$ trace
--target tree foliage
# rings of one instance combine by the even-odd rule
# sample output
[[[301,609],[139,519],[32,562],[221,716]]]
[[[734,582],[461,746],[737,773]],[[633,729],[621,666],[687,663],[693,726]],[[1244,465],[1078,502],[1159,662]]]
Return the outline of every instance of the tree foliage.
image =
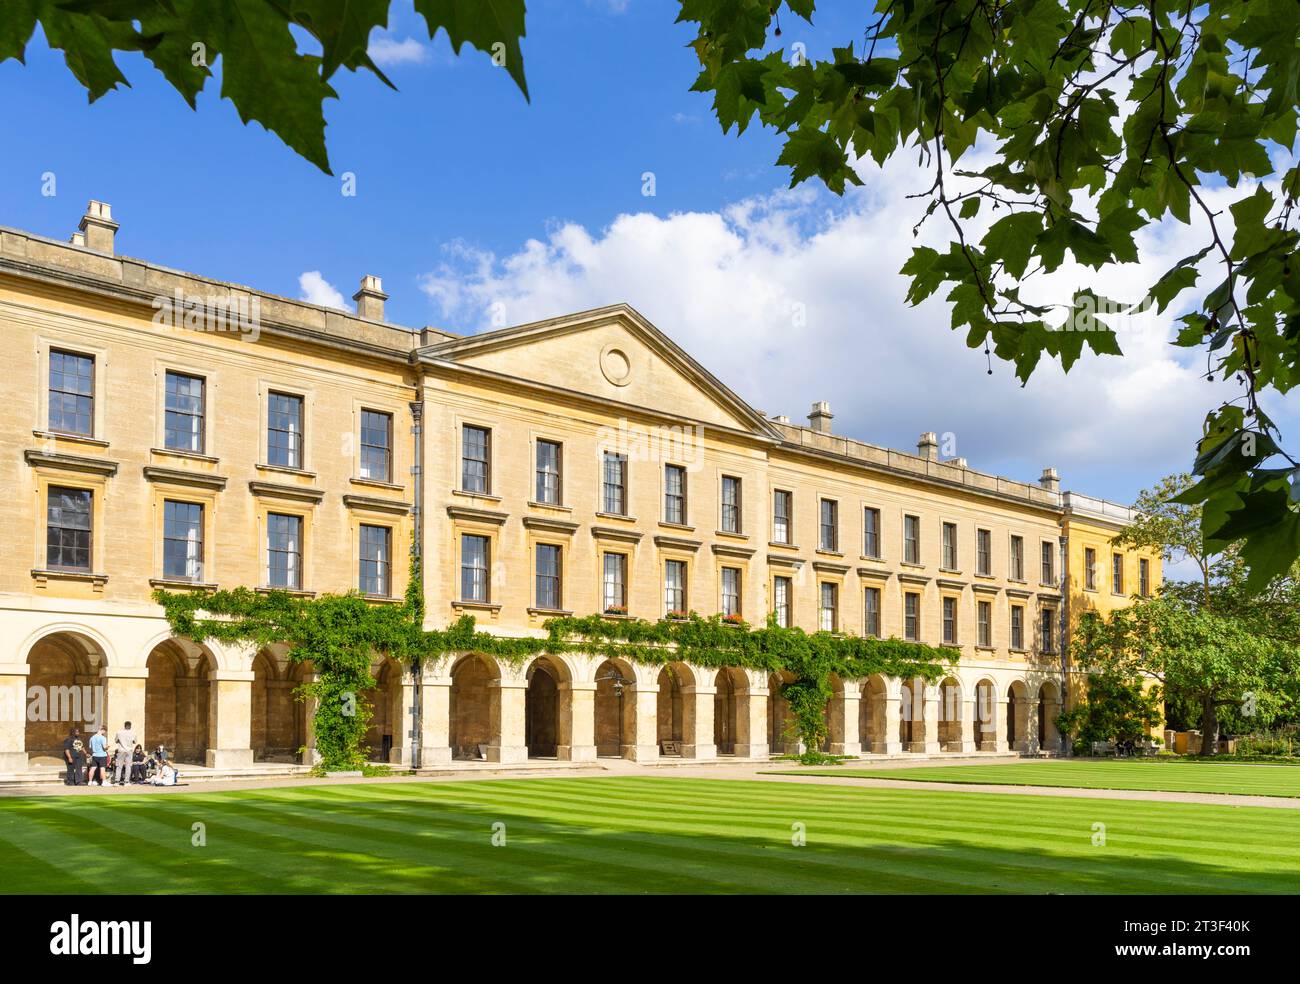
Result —
[[[1219,709],[1231,706],[1244,709],[1248,716],[1270,716],[1288,700],[1300,671],[1300,648],[1294,640],[1272,634],[1257,619],[1225,614],[1167,593],[1160,598],[1139,600],[1131,606],[1114,611],[1106,619],[1092,612],[1082,614],[1075,641],[1077,662],[1119,681],[1150,678],[1201,707],[1202,754],[1213,755],[1217,751]]]
[[[944,289],[953,329],[965,331],[967,343],[1011,362],[1023,382],[1047,355],[1069,370],[1087,346],[1094,354],[1121,354],[1114,321],[1147,309],[1184,309],[1176,344],[1205,352],[1207,379],[1238,382],[1241,391],[1207,416],[1192,471],[1199,480],[1180,499],[1203,508],[1206,541],[1211,553],[1238,542],[1256,588],[1287,569],[1300,553],[1300,465],[1279,446],[1279,431],[1258,404],[1265,390],[1287,393],[1300,379],[1300,262],[1295,212],[1300,172],[1294,161],[1300,94],[1300,5],[1292,0],[879,0],[872,15],[864,11],[864,34],[818,61],[777,49],[782,11],[812,22],[814,0],[682,0],[680,20],[699,25],[693,45],[702,68],[693,89],[711,94],[722,130],[742,133],[756,119],[785,140],[777,163],[791,168],[791,185],[816,177],[836,193],[861,182],[859,161],[912,152],[929,175],[925,218],[939,217],[950,230],[946,251],[918,245],[903,268],[914,304]],[[1060,269],[1068,256],[1088,270],[1140,260],[1139,232],[1168,220],[1188,253],[1136,298],[1110,299],[1096,283],[1081,282],[1056,304],[1031,303],[1020,295],[1024,284]],[[993,150],[993,163],[977,170],[962,166],[977,142]],[[1239,192],[1225,211],[1214,204],[1223,190]]]
[[[366,51],[371,31],[388,25],[389,0],[49,0],[6,0],[0,13],[0,60],[24,60],[26,47],[39,23],[50,46],[63,52],[68,69],[86,89],[92,102],[128,81],[115,61],[116,52],[141,52],[193,109],[219,58],[222,97],[231,99],[243,122],[257,121],[321,170],[330,173],[325,141],[324,100],[338,96],[329,81],[340,68],[367,72],[395,88]],[[444,30],[457,54],[465,44],[491,55],[528,97],[520,44],[525,32],[525,0],[413,0],[432,38]],[[313,53],[302,50],[301,37],[314,40]]]

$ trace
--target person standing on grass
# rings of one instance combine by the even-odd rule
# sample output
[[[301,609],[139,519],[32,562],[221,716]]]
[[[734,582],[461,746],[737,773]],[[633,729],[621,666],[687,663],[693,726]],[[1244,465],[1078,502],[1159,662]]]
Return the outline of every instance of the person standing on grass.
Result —
[[[74,786],[81,785],[83,779],[85,762],[84,747],[81,741],[79,728],[74,726],[70,731],[68,736],[63,745],[64,750],[63,755],[66,765],[65,784]]]
[[[98,777],[98,785],[103,786],[106,771],[108,767],[108,742],[107,729],[106,725],[100,727],[99,731],[91,738],[91,767],[87,780],[88,785],[94,783]]]
[[[130,776],[131,762],[132,756],[136,743],[136,738],[132,730],[132,725],[130,721],[126,721],[123,728],[115,736],[115,770],[113,778],[119,786],[125,785]]]

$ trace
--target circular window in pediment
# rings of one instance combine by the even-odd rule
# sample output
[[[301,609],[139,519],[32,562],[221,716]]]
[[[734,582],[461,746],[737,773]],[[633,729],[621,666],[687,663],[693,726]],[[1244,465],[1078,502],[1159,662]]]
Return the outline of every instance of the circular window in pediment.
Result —
[[[626,386],[630,379],[632,369],[630,357],[621,349],[614,345],[606,345],[602,351],[600,357],[600,367],[603,374],[610,383],[616,386]]]

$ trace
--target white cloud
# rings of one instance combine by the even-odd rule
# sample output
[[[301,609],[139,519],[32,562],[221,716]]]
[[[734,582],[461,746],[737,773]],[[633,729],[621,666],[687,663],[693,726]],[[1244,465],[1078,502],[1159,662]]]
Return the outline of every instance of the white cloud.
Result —
[[[320,271],[308,271],[301,274],[299,278],[300,298],[310,303],[343,310],[347,310],[348,306],[341,292],[324,279]]]
[[[926,203],[904,197],[929,183],[908,161],[864,176],[868,184],[839,200],[810,186],[746,199],[719,212],[621,214],[603,231],[564,221],[502,257],[458,243],[420,283],[450,328],[462,331],[486,330],[493,312],[516,324],[627,300],[754,406],[801,421],[813,400],[831,401],[836,432],[887,446],[911,448],[922,431],[950,432],[973,467],[1031,481],[1049,464],[1061,472],[1065,487],[1129,501],[1163,474],[1188,468],[1204,412],[1237,391],[1200,380],[1204,353],[1170,346],[1174,310],[1121,331],[1122,358],[1085,355],[1067,375],[1046,359],[1022,389],[1011,366],[994,358],[990,377],[982,351],[967,349],[964,332],[951,332],[943,291],[915,309],[904,302],[908,279],[898,273],[916,241],[946,249],[949,232],[935,217],[916,240],[910,233]],[[1074,285],[1091,285],[1118,300],[1136,300],[1155,277],[1201,244],[1195,231],[1144,233],[1146,260],[1097,273],[1069,268],[1024,288],[1027,301],[1066,302]],[[1300,417],[1299,397],[1289,400],[1289,413]],[[1246,192],[1223,190],[1228,202]]]
[[[383,69],[399,65],[423,63],[429,59],[429,48],[417,39],[409,37],[399,40],[393,37],[380,35],[371,39],[367,48],[367,52],[373,61]]]

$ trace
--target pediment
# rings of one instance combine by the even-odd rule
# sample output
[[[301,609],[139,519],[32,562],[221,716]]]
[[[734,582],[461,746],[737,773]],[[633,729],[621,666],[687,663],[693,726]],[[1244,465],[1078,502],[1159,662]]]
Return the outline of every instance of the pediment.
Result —
[[[630,306],[615,306],[444,342],[419,350],[422,359],[448,362],[489,373],[645,409],[670,417],[773,437],[779,437],[768,422]]]

